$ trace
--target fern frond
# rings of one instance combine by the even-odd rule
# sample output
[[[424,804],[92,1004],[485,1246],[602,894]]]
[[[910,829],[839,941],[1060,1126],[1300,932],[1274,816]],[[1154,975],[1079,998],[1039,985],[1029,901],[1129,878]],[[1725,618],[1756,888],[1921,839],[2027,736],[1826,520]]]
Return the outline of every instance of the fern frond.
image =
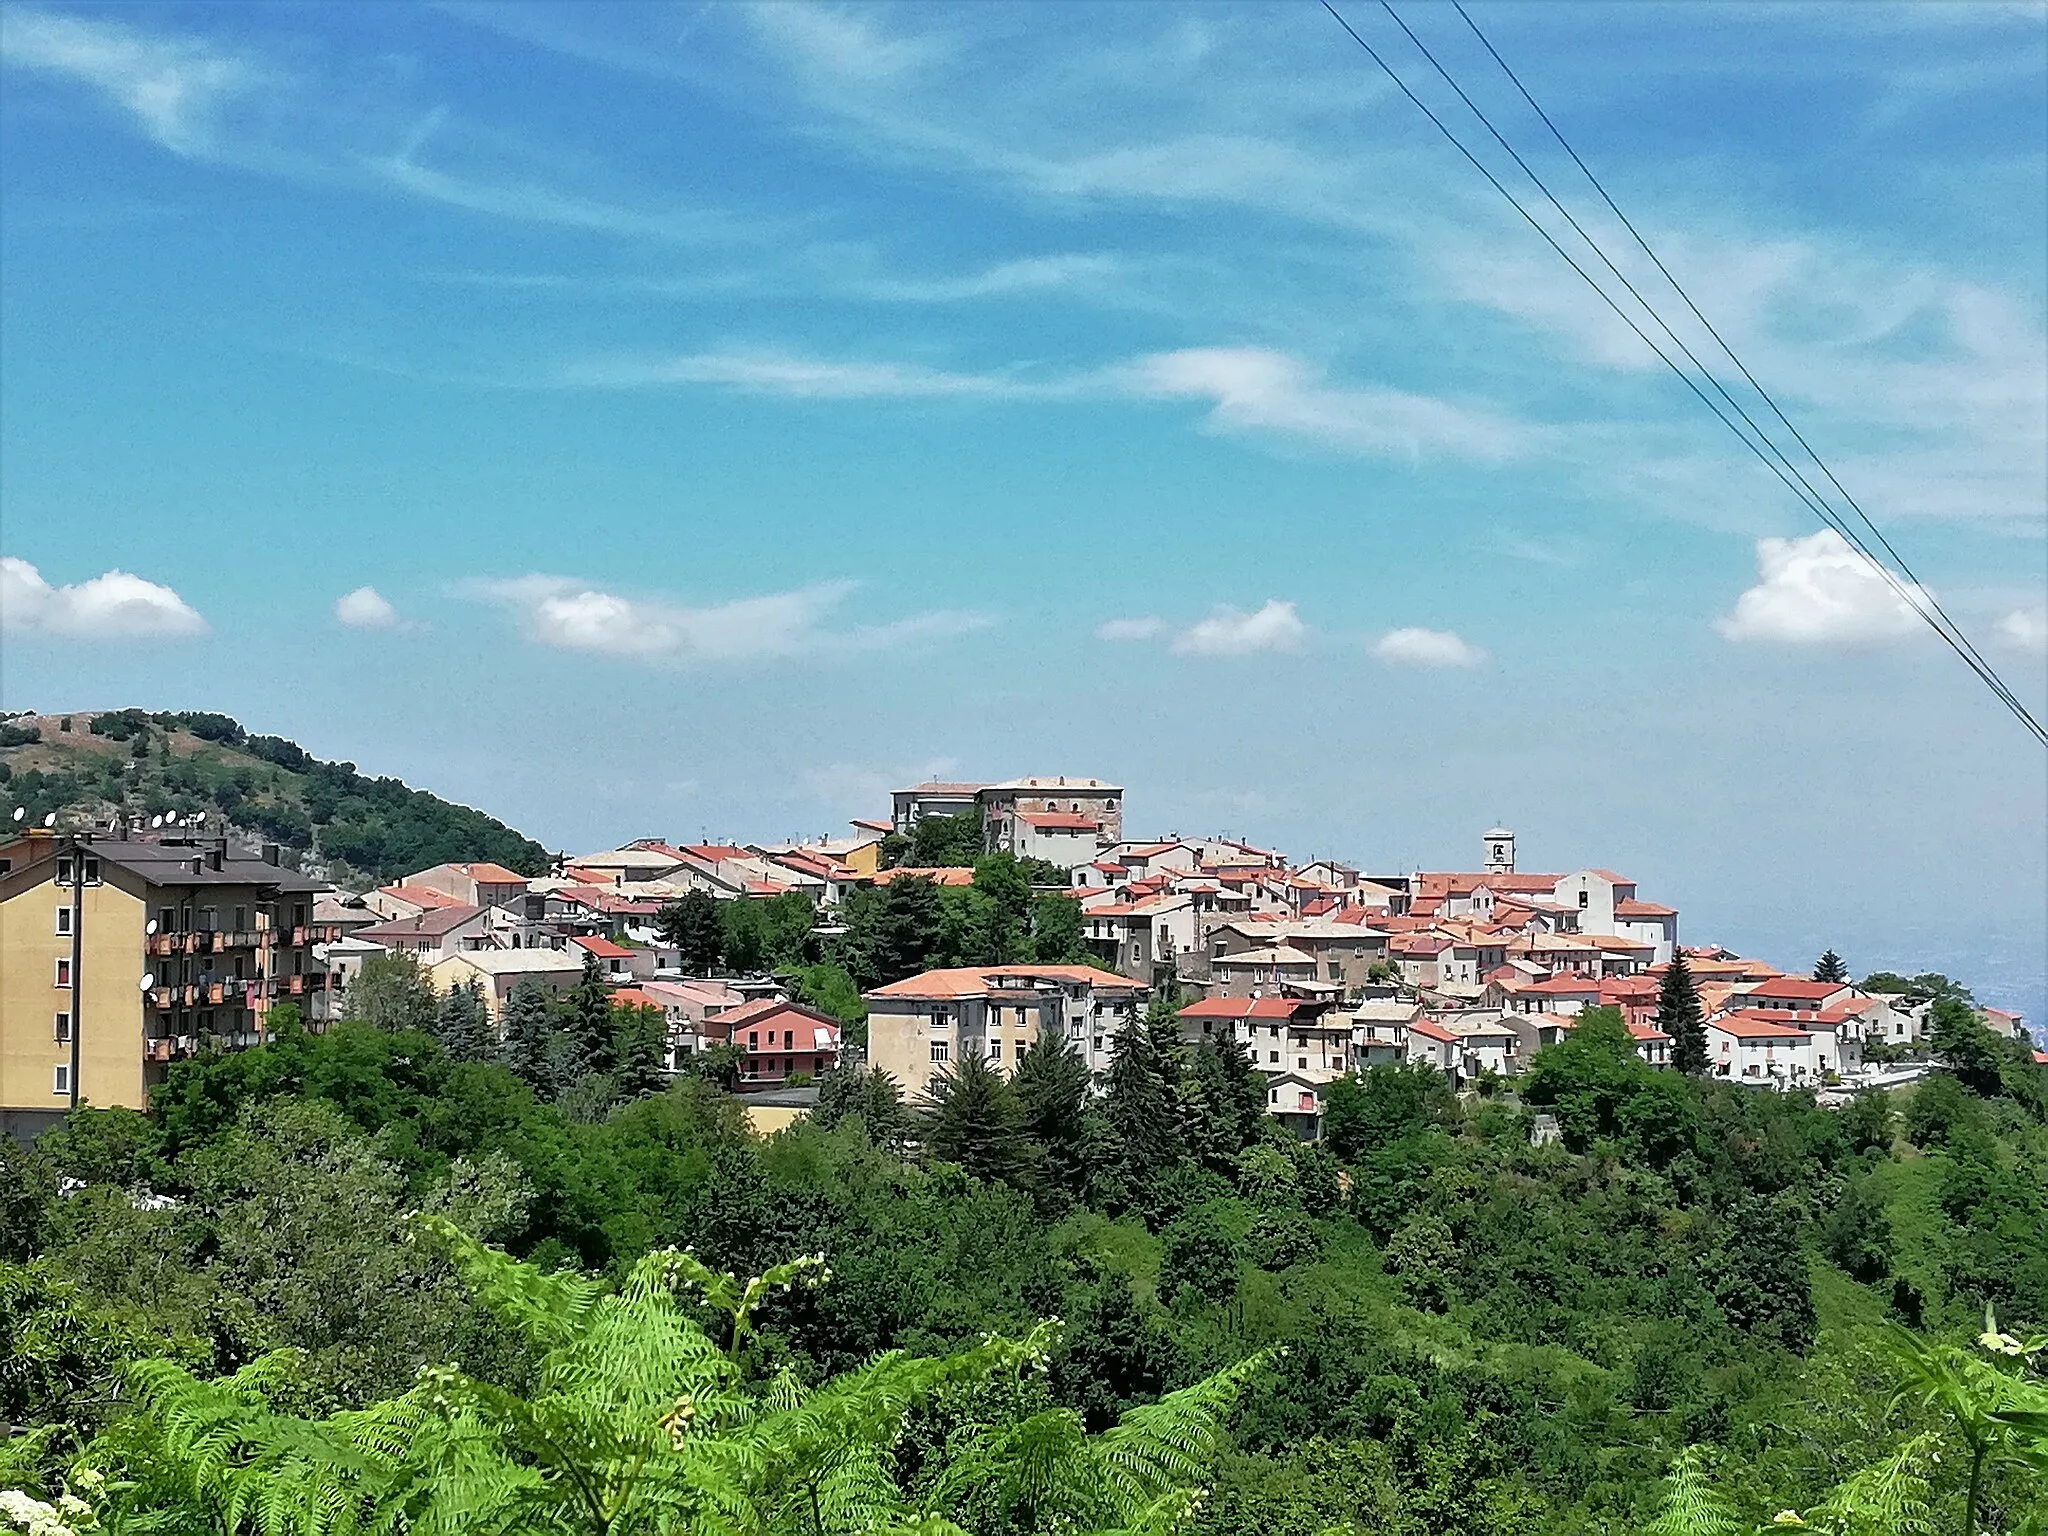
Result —
[[[1733,1506],[1712,1479],[1705,1447],[1693,1445],[1680,1452],[1666,1476],[1666,1487],[1657,1518],[1645,1529],[1645,1536],[1742,1536],[1744,1528]]]

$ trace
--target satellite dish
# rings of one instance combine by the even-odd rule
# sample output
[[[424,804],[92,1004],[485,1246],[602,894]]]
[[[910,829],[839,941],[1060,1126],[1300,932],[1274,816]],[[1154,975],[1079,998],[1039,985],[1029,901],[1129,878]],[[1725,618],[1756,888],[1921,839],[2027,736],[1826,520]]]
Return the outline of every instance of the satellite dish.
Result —
[[[207,818],[207,812],[202,810],[195,813],[191,819],[196,823],[204,823]]]
[[[46,814],[43,823],[45,829],[53,828],[57,819],[56,813],[53,811]]]
[[[146,973],[139,979],[138,988],[139,992],[147,992],[154,989],[156,982],[155,973]]]
[[[160,828],[164,823],[164,817],[160,814],[153,816],[150,824],[152,828]]]
[[[158,925],[155,920],[151,920],[145,923],[145,936],[154,936],[158,930]]]
[[[12,819],[17,823],[23,820],[26,814],[26,808],[18,806],[14,810]]]
[[[179,815],[174,811],[166,813],[166,822],[168,825],[175,826],[179,824]]]

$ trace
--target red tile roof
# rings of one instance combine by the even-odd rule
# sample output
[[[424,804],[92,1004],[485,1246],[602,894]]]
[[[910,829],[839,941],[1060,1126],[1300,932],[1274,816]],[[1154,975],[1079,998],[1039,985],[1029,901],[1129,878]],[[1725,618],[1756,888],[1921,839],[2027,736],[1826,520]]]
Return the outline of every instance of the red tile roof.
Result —
[[[1037,830],[1048,831],[1093,832],[1099,830],[1100,823],[1096,819],[1080,814],[1068,812],[1019,813],[1017,819]]]
[[[601,936],[580,936],[571,938],[570,942],[600,959],[629,959],[635,952]]]
[[[488,884],[526,884],[528,878],[490,861],[453,866],[473,880]]]
[[[1199,1020],[1290,1019],[1301,1011],[1317,1009],[1323,1006],[1310,1000],[1278,997],[1241,998],[1227,997],[1213,997],[1203,999],[1179,1011],[1178,1018]]]
[[[1780,976],[1763,982],[1749,989],[1746,995],[1766,998],[1818,1002],[1845,988],[1846,984],[1816,981]]]
[[[1707,1021],[1708,1027],[1742,1038],[1787,1038],[1810,1039],[1810,1032],[1769,1018],[1763,1011],[1744,1010],[1719,1016]]]
[[[480,915],[485,909],[473,905],[458,903],[451,906],[429,909],[414,916],[370,925],[358,930],[356,937],[379,943],[405,939],[442,938],[452,931]]]
[[[1677,915],[1676,909],[1650,902],[1630,899],[1616,902],[1614,909],[1617,917],[1673,917]]]
[[[864,997],[953,999],[979,996],[996,989],[992,984],[995,978],[1039,978],[1070,984],[1080,983],[1104,991],[1143,991],[1142,983],[1086,965],[1007,965],[984,967],[964,967],[929,971],[864,992]]]
[[[871,878],[876,885],[886,885],[898,879],[923,878],[943,886],[970,886],[973,880],[972,868],[948,867],[925,868],[911,867],[897,867],[878,871]]]
[[[409,904],[424,908],[440,908],[464,906],[468,905],[458,897],[427,887],[402,884],[383,886],[379,892]]]

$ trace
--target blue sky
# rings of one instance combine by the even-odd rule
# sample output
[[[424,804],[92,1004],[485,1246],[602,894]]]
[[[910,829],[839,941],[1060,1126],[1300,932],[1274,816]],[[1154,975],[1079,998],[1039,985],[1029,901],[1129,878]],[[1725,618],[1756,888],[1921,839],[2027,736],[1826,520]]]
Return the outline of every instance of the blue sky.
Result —
[[[0,686],[9,708],[206,707],[475,804],[568,849],[639,835],[791,836],[832,831],[914,776],[1073,772],[1117,779],[1144,829],[1219,830],[1380,868],[1466,866],[1496,818],[1519,830],[1527,867],[1619,867],[1684,912],[1684,932],[1801,965],[1831,942],[1857,965],[1943,966],[2041,1017],[2048,991],[2048,760],[1640,347],[1315,6],[9,6],[0,16],[0,553],[6,556]],[[1510,6],[1479,2],[1473,13],[1723,330],[2023,697],[2044,703],[2048,15],[2038,5]],[[1402,10],[1577,207],[1591,201],[1447,6]],[[1448,98],[1381,10],[1343,7],[1434,103]]]

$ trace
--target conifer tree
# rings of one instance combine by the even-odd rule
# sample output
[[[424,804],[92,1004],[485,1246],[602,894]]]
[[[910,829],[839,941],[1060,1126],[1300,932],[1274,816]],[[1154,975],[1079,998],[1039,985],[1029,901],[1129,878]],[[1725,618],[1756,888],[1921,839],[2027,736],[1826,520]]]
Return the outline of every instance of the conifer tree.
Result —
[[[1032,1149],[1025,1136],[1022,1110],[1012,1085],[983,1058],[969,1053],[932,1081],[925,1107],[925,1142],[934,1157],[957,1164],[979,1178],[1022,1186],[1031,1182]]]
[[[1207,1115],[1218,1137],[1217,1152],[1232,1165],[1238,1153],[1259,1141],[1263,1133],[1268,1096],[1268,1082],[1257,1069],[1243,1043],[1232,1033],[1206,1039],[1193,1053],[1192,1074],[1201,1089]]]
[[[901,1089],[892,1075],[878,1068],[839,1067],[825,1073],[820,1080],[818,1101],[808,1120],[819,1130],[830,1130],[848,1118],[860,1118],[871,1145],[899,1151],[910,1127],[910,1117],[902,1102]]]
[[[617,1007],[613,1014],[618,1097],[629,1100],[661,1092],[665,1084],[664,1065],[667,1041],[666,1026],[660,1009],[649,1005]]]
[[[561,1028],[575,1046],[574,1062],[580,1073],[609,1073],[616,1064],[616,1050],[613,1035],[610,996],[595,953],[585,952],[580,983],[564,998],[561,1013]]]
[[[1132,1179],[1141,1179],[1172,1163],[1180,1155],[1181,1145],[1176,1106],[1176,1062],[1164,1049],[1161,1023],[1149,1016],[1119,1032],[1105,1083],[1104,1110],[1110,1129],[1117,1138],[1123,1163]]]
[[[515,985],[506,1003],[501,1023],[498,1057],[499,1063],[538,1091],[546,1092],[550,1086],[547,1065],[547,1047],[553,1030],[546,993],[537,979],[528,976]]]
[[[717,970],[724,952],[725,931],[716,900],[707,892],[692,890],[676,901],[666,904],[657,916],[657,930],[661,938],[679,949],[682,969],[690,975],[709,976]]]
[[[1819,959],[1813,973],[1813,981],[1845,985],[1850,978],[1844,960],[1830,947]]]
[[[1021,1108],[1025,1133],[1038,1145],[1048,1183],[1077,1194],[1087,1172],[1082,1158],[1083,1120],[1090,1074],[1085,1061],[1059,1028],[1043,1030],[1018,1063],[1012,1084]]]
[[[1686,959],[1682,953],[1674,953],[1661,981],[1655,1026],[1672,1039],[1672,1064],[1680,1072],[1695,1076],[1704,1074],[1708,1068],[1708,1051],[1702,1009]]]
[[[485,1008],[479,983],[474,981],[452,987],[441,1000],[436,1017],[434,1033],[443,1050],[450,1058],[461,1061],[482,1061],[492,1055],[491,1025]]]

